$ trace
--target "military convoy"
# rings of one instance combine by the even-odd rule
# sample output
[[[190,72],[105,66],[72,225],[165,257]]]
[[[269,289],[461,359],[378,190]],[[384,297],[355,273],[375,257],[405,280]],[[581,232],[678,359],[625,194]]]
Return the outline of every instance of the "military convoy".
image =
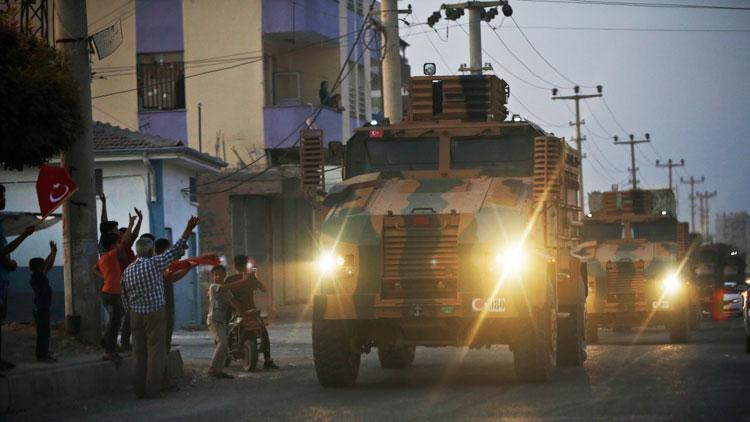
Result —
[[[585,218],[582,242],[577,252],[586,261],[588,282],[586,337],[589,343],[597,342],[598,328],[612,328],[616,330],[626,330],[636,326],[667,326],[670,342],[687,342],[690,329],[699,325],[701,314],[698,286],[692,276],[690,240],[687,223],[677,222],[674,193],[668,189],[650,190],[594,192],[589,195],[590,212]]]
[[[322,202],[327,214],[319,226],[320,273],[313,301],[313,355],[318,381],[324,386],[337,387],[355,384],[362,354],[375,348],[383,368],[403,368],[415,360],[415,347],[454,346],[476,348],[508,343],[514,355],[516,375],[522,380],[546,380],[555,365],[581,365],[586,357],[584,333],[586,287],[585,268],[572,251],[579,241],[581,211],[578,199],[580,163],[579,152],[529,121],[506,121],[507,84],[493,75],[440,76],[415,77],[410,80],[410,104],[407,118],[398,124],[381,123],[358,129],[346,146],[343,182],[333,187]]]

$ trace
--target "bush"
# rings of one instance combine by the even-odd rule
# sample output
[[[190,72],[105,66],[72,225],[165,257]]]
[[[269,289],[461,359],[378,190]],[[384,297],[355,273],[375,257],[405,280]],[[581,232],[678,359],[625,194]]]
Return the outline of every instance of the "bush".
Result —
[[[79,111],[78,85],[69,69],[65,66],[63,58],[43,40],[21,33],[8,16],[0,16],[0,164],[5,169],[21,170],[25,166],[39,166],[60,153],[69,149],[83,129],[82,117]]]

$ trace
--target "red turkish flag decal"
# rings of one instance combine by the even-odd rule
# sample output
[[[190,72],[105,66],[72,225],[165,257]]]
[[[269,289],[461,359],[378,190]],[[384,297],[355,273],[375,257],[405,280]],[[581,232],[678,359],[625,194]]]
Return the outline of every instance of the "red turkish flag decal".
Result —
[[[43,217],[46,217],[56,209],[78,189],[65,168],[42,165],[37,179],[36,186],[40,210]]]

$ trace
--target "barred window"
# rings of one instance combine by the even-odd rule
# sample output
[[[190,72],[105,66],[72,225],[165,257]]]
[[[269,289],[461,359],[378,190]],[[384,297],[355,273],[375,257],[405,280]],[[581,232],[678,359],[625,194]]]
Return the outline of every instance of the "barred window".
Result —
[[[139,111],[148,110],[172,110],[185,108],[185,90],[183,52],[173,52],[171,53],[139,54],[137,58],[138,102]]]

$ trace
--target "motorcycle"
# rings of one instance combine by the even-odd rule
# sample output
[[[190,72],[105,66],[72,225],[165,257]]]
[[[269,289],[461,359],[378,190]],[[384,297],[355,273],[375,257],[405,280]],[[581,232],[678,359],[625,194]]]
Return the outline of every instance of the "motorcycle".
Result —
[[[229,351],[227,361],[227,367],[234,360],[241,361],[242,367],[246,372],[254,372],[257,367],[259,355],[270,349],[270,345],[263,341],[262,333],[267,324],[262,317],[259,310],[250,310],[241,315],[234,315],[228,324],[228,345]]]

